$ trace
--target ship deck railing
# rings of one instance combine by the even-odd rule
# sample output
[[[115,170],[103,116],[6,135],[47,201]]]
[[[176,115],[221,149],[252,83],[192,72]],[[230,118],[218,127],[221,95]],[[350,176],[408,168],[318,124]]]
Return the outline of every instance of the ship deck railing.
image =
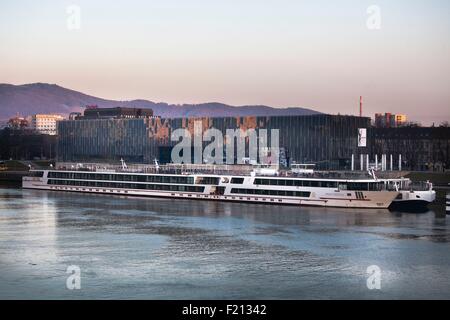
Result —
[[[324,179],[352,180],[363,179],[371,180],[374,178],[365,171],[315,171],[312,173],[297,173],[293,172],[289,169],[280,169],[276,166],[271,167],[277,170],[277,174],[265,174],[257,171],[259,167],[246,164],[238,165],[191,164],[166,164],[162,165],[144,164],[130,164],[126,165],[98,163],[74,163],[60,162],[53,168],[48,169],[53,170],[101,172],[136,173],[161,174],[170,174],[193,175],[197,174],[214,175],[247,176],[253,175],[257,177],[274,177]],[[377,173],[377,179],[384,179],[383,174],[388,178],[396,178],[393,172]]]
[[[91,164],[59,164],[50,170],[78,171],[91,172],[107,172],[130,173],[166,174],[196,175],[194,174],[215,175],[246,176],[253,175],[257,177],[274,177],[324,179],[341,179],[345,180],[360,179],[372,179],[372,177],[365,172],[353,171],[316,171],[313,173],[296,173],[289,170],[282,169],[277,171],[276,174],[266,174],[255,171],[256,168],[249,165],[172,165],[129,165],[125,166],[117,165]]]

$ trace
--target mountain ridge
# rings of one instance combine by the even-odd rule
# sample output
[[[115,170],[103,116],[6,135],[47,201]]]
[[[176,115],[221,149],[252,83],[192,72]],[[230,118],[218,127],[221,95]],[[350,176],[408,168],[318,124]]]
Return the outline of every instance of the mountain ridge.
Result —
[[[246,116],[261,116],[304,115],[321,114],[321,112],[306,108],[298,107],[280,108],[276,108],[264,105],[250,105],[234,106],[218,102],[210,102],[195,104],[171,104],[143,99],[123,100],[111,100],[90,95],[54,84],[44,83],[39,82],[19,85],[4,83],[0,83],[0,119],[7,119],[17,114],[24,116],[40,113],[55,113],[67,115],[71,112],[79,112],[83,110],[86,105],[96,105],[99,107],[129,107],[152,108],[155,116],[160,116],[164,118],[187,117],[223,117]]]

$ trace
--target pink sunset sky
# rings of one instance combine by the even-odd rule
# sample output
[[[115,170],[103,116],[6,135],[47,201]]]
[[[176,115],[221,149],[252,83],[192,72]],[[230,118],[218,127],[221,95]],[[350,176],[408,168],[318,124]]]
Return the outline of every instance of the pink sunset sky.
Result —
[[[364,96],[364,115],[372,117],[375,112],[405,113],[410,120],[429,125],[450,119],[450,2],[445,0],[375,1],[356,0],[280,1],[195,0],[189,1],[162,0],[144,1],[23,1],[3,1],[0,5],[0,83],[20,84],[38,82],[55,83],[65,87],[103,98],[123,100],[140,98],[171,103],[196,103],[216,101],[234,105],[263,104],[278,107],[301,106],[328,113],[357,114],[359,110],[359,95]],[[71,4],[80,9],[79,24],[73,28],[73,10],[67,10]],[[369,8],[374,5],[379,9],[379,20]],[[368,27],[374,20],[378,27]]]

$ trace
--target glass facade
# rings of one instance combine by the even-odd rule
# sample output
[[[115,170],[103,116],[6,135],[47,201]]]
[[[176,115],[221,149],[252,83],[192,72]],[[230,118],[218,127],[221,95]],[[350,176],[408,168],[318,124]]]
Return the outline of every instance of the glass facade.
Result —
[[[57,159],[60,161],[84,161],[107,162],[117,162],[122,158],[127,161],[137,163],[148,163],[152,161],[156,155],[155,146],[153,142],[148,136],[148,128],[144,119],[95,119],[91,120],[69,120],[58,122],[58,128]]]
[[[184,128],[193,134],[195,121],[201,121],[202,129],[215,128],[221,131],[225,135],[227,129],[255,129],[257,133],[259,129],[279,129],[280,141],[280,147],[284,149],[290,160],[298,163],[313,162],[319,164],[324,163],[327,167],[336,166],[342,166],[342,161],[347,167],[352,154],[367,153],[366,148],[358,147],[358,128],[369,128],[371,119],[363,117],[332,115],[312,115],[308,116],[239,117],[209,118],[178,118],[172,119],[156,118],[134,119],[107,119],[69,120],[58,122],[58,128],[59,136],[57,150],[57,161],[63,161],[118,162],[122,157],[125,161],[137,163],[151,163],[156,158],[166,162],[170,157],[171,148],[175,143],[170,140],[171,133],[177,128]]]

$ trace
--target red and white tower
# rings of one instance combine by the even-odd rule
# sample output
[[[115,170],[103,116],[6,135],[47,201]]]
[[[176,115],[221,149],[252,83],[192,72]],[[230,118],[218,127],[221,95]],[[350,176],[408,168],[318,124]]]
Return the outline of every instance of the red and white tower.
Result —
[[[364,97],[360,96],[360,105],[359,112],[359,116],[362,117],[362,110],[363,102],[363,98]]]

